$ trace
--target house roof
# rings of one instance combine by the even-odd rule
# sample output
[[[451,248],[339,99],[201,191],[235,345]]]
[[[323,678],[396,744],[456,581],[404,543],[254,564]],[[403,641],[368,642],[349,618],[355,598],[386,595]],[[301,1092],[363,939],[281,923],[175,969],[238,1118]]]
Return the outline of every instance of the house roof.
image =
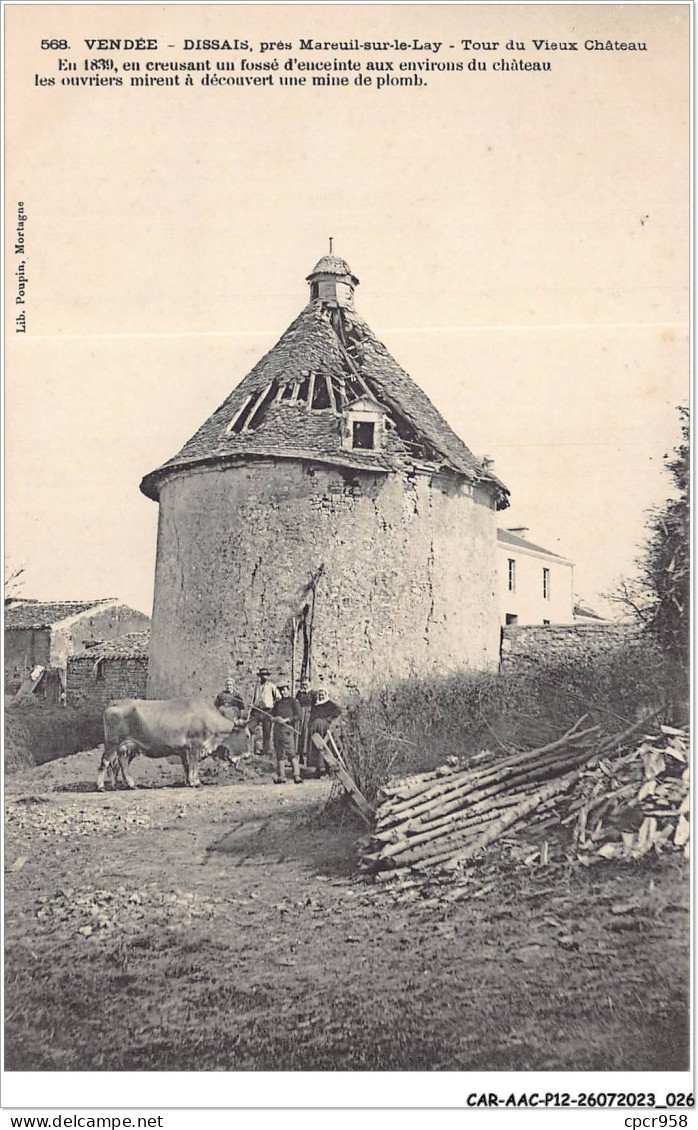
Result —
[[[569,563],[569,559],[564,557],[534,543],[508,530],[499,528],[497,531],[498,542],[505,545],[527,550],[555,558],[559,560]]]
[[[586,618],[601,622],[606,622],[604,617],[601,616],[592,610],[578,603],[573,606],[573,614],[575,618],[580,617]]]
[[[45,629],[81,613],[116,603],[116,598],[102,598],[97,600],[83,601],[60,601],[46,602],[30,599],[17,600],[4,607],[4,625],[6,630],[16,630]]]
[[[89,657],[93,659],[104,658],[139,658],[148,656],[150,640],[150,630],[146,629],[142,631],[127,633],[113,639],[104,641],[96,641],[90,646],[77,653],[71,658],[80,658]]]
[[[196,466],[224,464],[239,458],[284,456],[336,463],[352,468],[391,471],[411,468],[416,463],[443,467],[492,491],[501,510],[508,505],[508,490],[501,481],[476,458],[419,387],[399,365],[351,305],[323,299],[311,300],[272,348],[254,367],[175,456],[144,478],[140,486],[144,494],[157,501],[161,482],[168,474]],[[380,450],[365,452],[342,449],[341,413],[354,401],[367,394],[388,410],[388,427]],[[351,274],[348,264],[334,256],[324,256],[314,270],[324,269],[323,264]],[[318,389],[325,399],[318,401]]]

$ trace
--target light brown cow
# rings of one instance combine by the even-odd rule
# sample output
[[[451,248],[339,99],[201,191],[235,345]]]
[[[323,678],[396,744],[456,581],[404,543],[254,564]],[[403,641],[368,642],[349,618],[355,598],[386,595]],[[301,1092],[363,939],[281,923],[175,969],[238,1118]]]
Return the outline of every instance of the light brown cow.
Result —
[[[180,754],[187,786],[200,786],[198,768],[200,759],[221,750],[222,754],[235,764],[231,746],[242,746],[249,752],[249,731],[222,716],[209,702],[199,698],[180,698],[167,700],[144,700],[126,699],[111,703],[104,713],[104,750],[98,772],[97,789],[103,792],[106,772],[109,768],[114,786],[119,768],[127,786],[133,790],[136,786],[129,770],[130,763],[138,753],[153,758]]]

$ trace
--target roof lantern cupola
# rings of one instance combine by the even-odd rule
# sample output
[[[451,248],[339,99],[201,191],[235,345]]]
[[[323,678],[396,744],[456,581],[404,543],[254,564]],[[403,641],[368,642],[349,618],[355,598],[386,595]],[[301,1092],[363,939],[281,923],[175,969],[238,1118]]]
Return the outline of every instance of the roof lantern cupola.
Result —
[[[333,253],[333,241],[330,237],[330,252],[319,260],[307,278],[310,288],[310,300],[336,303],[340,306],[353,307],[354,288],[359,284],[359,280],[353,273],[347,262]]]

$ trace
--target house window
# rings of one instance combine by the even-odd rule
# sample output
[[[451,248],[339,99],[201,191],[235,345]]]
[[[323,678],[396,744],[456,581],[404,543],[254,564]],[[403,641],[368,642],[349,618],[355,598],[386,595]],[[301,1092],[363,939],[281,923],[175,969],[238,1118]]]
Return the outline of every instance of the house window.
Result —
[[[507,626],[517,625],[518,621],[518,616],[515,614],[506,613],[505,622]]]
[[[516,591],[516,563],[515,559],[508,559],[508,591],[512,593]]]
[[[362,450],[374,450],[375,446],[375,423],[373,422],[355,420],[352,423],[352,448]]]
[[[543,619],[542,623],[544,627],[545,626],[550,626],[551,621],[548,619]]]
[[[543,600],[550,600],[550,570],[547,568],[543,568]]]

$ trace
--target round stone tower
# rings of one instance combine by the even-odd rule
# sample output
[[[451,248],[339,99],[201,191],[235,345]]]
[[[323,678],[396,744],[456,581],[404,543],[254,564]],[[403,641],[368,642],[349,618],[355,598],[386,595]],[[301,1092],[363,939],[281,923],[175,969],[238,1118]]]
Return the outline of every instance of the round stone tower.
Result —
[[[496,511],[508,505],[506,488],[467,448],[353,308],[358,281],[345,261],[331,254],[322,257],[308,277],[310,301],[278,341],[175,457],[145,477],[140,488],[160,506],[148,687],[149,698],[215,692],[229,672],[236,674],[243,689],[251,690],[260,665],[296,681],[305,674],[338,697],[414,673],[493,667],[498,662],[499,628],[496,573]]]

